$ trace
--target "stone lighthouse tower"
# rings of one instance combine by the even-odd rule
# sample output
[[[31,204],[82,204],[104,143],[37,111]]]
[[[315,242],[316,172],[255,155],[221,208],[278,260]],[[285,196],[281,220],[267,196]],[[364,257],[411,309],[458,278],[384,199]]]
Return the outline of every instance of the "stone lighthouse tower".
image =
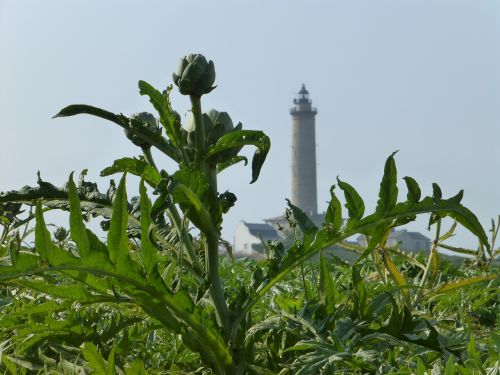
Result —
[[[291,199],[292,203],[300,208],[309,215],[313,216],[317,216],[317,189],[316,166],[315,116],[318,111],[311,104],[309,93],[303,84],[302,87],[294,101],[295,106],[290,111],[292,118],[292,186]]]

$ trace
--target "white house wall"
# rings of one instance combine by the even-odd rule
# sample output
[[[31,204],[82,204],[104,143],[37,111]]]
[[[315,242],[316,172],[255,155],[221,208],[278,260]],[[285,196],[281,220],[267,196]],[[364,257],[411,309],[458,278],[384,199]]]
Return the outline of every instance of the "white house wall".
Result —
[[[259,238],[255,236],[250,233],[248,227],[244,223],[240,223],[237,228],[235,233],[234,244],[234,255],[240,257],[247,256],[251,256],[253,252],[252,249],[252,244],[260,244],[261,242]]]

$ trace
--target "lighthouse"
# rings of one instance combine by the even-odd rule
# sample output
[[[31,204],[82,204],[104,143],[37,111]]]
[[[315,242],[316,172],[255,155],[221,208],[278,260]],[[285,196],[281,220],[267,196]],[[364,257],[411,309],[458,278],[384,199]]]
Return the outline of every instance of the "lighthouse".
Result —
[[[293,99],[294,106],[290,111],[292,118],[292,154],[291,177],[291,199],[292,203],[300,208],[309,215],[314,217],[318,214],[317,209],[317,188],[316,165],[315,117],[317,110],[313,106],[307,90],[303,84],[297,98]]]

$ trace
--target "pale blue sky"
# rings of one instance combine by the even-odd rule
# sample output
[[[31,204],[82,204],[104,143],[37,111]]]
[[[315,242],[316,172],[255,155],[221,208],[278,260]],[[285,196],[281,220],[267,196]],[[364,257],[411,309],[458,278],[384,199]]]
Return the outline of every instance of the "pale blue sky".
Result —
[[[228,216],[223,234],[230,242],[238,220],[255,221],[280,214],[290,193],[290,106],[302,83],[306,84],[317,111],[318,200],[320,209],[325,209],[330,187],[337,175],[357,187],[370,209],[374,207],[385,157],[399,149],[396,159],[400,177],[411,175],[420,183],[424,193],[430,194],[432,181],[441,184],[445,197],[465,188],[464,203],[475,212],[485,225],[500,212],[500,1],[492,0],[281,1],[130,1],[0,0],[0,135],[0,191],[35,183],[38,168],[45,179],[62,185],[71,171],[89,168],[89,177],[105,189],[108,181],[98,177],[99,171],[118,157],[138,155],[138,150],[129,144],[120,129],[108,122],[88,117],[51,120],[52,115],[67,104],[84,103],[127,114],[151,109],[147,100],[138,94],[137,81],[143,79],[162,89],[171,83],[171,74],[183,54],[200,51],[215,62],[218,88],[204,100],[203,108],[224,110],[248,129],[263,129],[272,139],[272,149],[259,181],[250,186],[250,168],[237,167],[221,176],[220,190],[229,189],[238,195],[237,205]],[[172,103],[184,115],[188,108],[188,99],[176,93]],[[452,243],[475,247],[474,239],[461,233]],[[425,233],[425,219],[407,227]],[[162,162],[164,167],[171,170],[171,164]],[[401,196],[407,193],[401,183]]]

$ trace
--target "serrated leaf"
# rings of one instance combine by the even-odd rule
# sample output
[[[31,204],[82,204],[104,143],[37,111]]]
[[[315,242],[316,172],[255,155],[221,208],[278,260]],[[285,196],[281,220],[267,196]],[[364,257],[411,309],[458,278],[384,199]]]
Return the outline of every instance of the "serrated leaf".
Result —
[[[443,283],[435,287],[429,291],[428,295],[435,295],[451,291],[468,286],[478,283],[492,280],[496,279],[500,277],[499,275],[489,275],[485,276],[480,276],[463,279],[451,282]]]
[[[245,167],[248,163],[248,159],[244,156],[236,156],[226,161],[217,163],[217,173],[221,173],[224,170],[238,163],[243,162]]]
[[[420,262],[417,258],[417,255],[416,255],[412,253],[403,251],[397,248],[389,248],[389,252],[393,253],[402,258],[409,263],[421,269],[421,270],[425,270],[426,266]]]
[[[107,375],[107,366],[106,362],[102,356],[99,352],[96,346],[91,342],[85,342],[81,348],[82,353],[84,357],[88,362],[88,366],[93,370],[93,374],[100,375]]]
[[[113,346],[113,347],[108,357],[107,371],[106,375],[116,375],[115,362],[115,358],[116,346]]]
[[[154,187],[161,181],[161,176],[159,172],[143,159],[129,158],[125,157],[114,161],[112,166],[106,168],[101,171],[100,176],[108,176],[117,173],[122,173],[127,172],[142,178],[150,184],[150,186]]]
[[[376,213],[382,217],[391,211],[396,204],[398,195],[397,180],[397,170],[395,165],[394,156],[396,152],[389,156],[385,164],[384,170],[384,174],[380,185],[379,196],[376,209]]]
[[[418,184],[412,177],[406,176],[402,178],[405,180],[408,192],[407,195],[407,199],[410,203],[414,204],[419,202],[421,197],[421,192],[420,188]]]
[[[41,201],[38,201],[36,207],[35,214],[36,218],[35,231],[35,242],[36,250],[41,257],[48,261],[49,265],[56,266],[69,262],[72,262],[75,258],[68,252],[53,244],[50,233],[47,228],[44,219]]]
[[[477,236],[481,243],[489,249],[490,247],[488,242],[488,238],[482,226],[477,218],[470,210],[459,203],[458,204],[455,198],[451,198],[447,200],[442,200],[437,203],[435,209],[442,215],[448,216],[452,218],[458,222],[466,228],[472,233]]]
[[[261,131],[247,130],[238,130],[227,133],[220,138],[214,146],[210,147],[207,154],[207,158],[213,158],[218,154],[227,150],[236,149],[240,149],[244,146],[251,145],[257,147],[252,160],[252,178],[251,183],[255,182],[258,178],[260,171],[268,153],[271,145],[269,137]]]
[[[215,228],[209,213],[197,195],[188,187],[180,183],[174,183],[170,188],[171,193],[175,203],[178,203],[182,206],[187,207],[187,209],[192,211],[188,212],[188,216],[193,224],[206,234],[215,232]]]
[[[110,121],[129,131],[143,140],[154,146],[161,151],[174,160],[178,161],[177,150],[160,135],[155,133],[143,126],[142,127],[140,122],[129,119],[121,114],[117,115],[111,112],[89,105],[76,104],[74,105],[70,105],[64,108],[52,118],[67,117],[82,114],[87,114],[102,118]]]
[[[286,199],[288,205],[293,214],[294,219],[302,232],[306,235],[311,235],[315,233],[318,229],[309,217],[298,207],[292,204],[290,200]]]
[[[121,117],[113,113],[94,106],[79,104],[73,104],[75,105],[70,105],[64,108],[57,113],[53,118],[66,117],[72,116],[80,114],[87,114],[102,118],[116,123],[117,125],[123,126]]]
[[[442,198],[442,193],[441,189],[437,183],[432,183],[433,194],[433,198],[436,202],[441,200]]]
[[[49,232],[46,228],[42,210],[41,201],[38,201],[36,205],[35,218],[36,216],[35,233],[35,244],[38,254],[45,259],[48,260],[50,252],[51,242],[51,237]]]
[[[338,298],[338,291],[335,286],[333,279],[329,272],[327,264],[324,257],[323,252],[320,252],[320,279],[319,286],[320,294],[325,304],[327,314],[330,315],[335,311],[335,305]]]
[[[45,314],[52,314],[59,311],[67,309],[70,305],[67,303],[62,303],[58,301],[57,302],[53,300],[49,300],[42,303],[24,303],[21,307],[14,310],[10,312],[10,315],[20,315]],[[22,281],[19,285],[27,286]]]
[[[124,260],[124,258],[129,258],[129,252],[127,230],[128,215],[127,208],[127,200],[125,188],[125,178],[126,174],[124,174],[119,183],[114,200],[112,216],[107,238],[107,244],[109,251],[109,256],[111,261],[116,264]]]
[[[12,202],[25,204],[31,206],[36,205],[36,201],[41,199],[44,206],[55,209],[69,211],[70,207],[67,188],[61,187],[57,187],[50,183],[44,181],[38,176],[37,187],[26,186],[17,191],[13,190],[0,194],[0,203]],[[83,172],[77,189],[81,210],[88,216],[100,216],[110,219],[112,212],[112,201],[110,195],[101,193],[97,188],[97,184],[89,182],[83,180]],[[140,222],[131,213],[129,216],[129,222],[131,229],[139,228]]]
[[[171,107],[169,95],[171,90],[171,86],[162,93],[146,82],[141,79],[138,84],[140,90],[140,94],[148,96],[151,103],[159,114],[161,123],[164,127],[169,138],[178,147],[182,147],[182,144],[180,134],[180,124]]]
[[[127,367],[125,367],[125,375],[147,375],[147,372],[144,366],[144,364],[141,359],[137,359],[133,362],[127,364]]]
[[[73,173],[71,173],[69,179],[67,186],[68,192],[68,196],[70,208],[70,234],[71,238],[77,246],[80,256],[85,257],[89,254],[90,250],[89,242],[81,211],[80,201],[78,196],[76,187],[73,180]]]
[[[431,251],[430,258],[430,273],[431,271],[430,278],[430,285],[434,284],[434,283],[438,276],[439,266],[439,255],[437,251],[433,248]]]
[[[388,251],[384,250],[381,253],[383,262],[387,270],[393,279],[396,283],[401,289],[401,293],[405,299],[408,304],[411,304],[410,298],[407,287],[407,282],[405,278],[399,271],[394,263],[390,257]]]
[[[141,179],[139,188],[140,196],[141,218],[141,255],[142,261],[146,270],[147,275],[150,275],[156,265],[156,249],[151,240],[149,234],[151,223],[150,213],[151,211],[151,202],[147,195],[146,189],[144,185],[144,179]]]
[[[341,204],[334,192],[335,185],[333,185],[330,190],[331,198],[325,216],[325,223],[332,225],[332,229],[337,232],[341,228],[343,220],[342,219],[342,209]]]
[[[353,314],[359,316],[362,320],[365,315],[365,311],[367,307],[367,303],[368,293],[363,279],[360,274],[359,266],[355,265],[352,268],[353,297],[354,301]]]
[[[57,285],[51,284],[45,281],[39,281],[33,280],[27,279],[29,280],[20,280],[19,283],[24,286],[37,291],[53,296],[53,297],[67,299],[72,301],[76,301],[83,302],[88,301],[91,297],[86,287],[82,285],[73,283],[70,285],[59,284]]]
[[[369,238],[368,243],[366,248],[361,255],[356,261],[355,264],[360,264],[362,260],[372,253],[377,246],[379,246],[382,241],[386,237],[388,229],[385,225],[380,224],[380,225],[374,227],[366,232]]]
[[[444,375],[454,375],[456,374],[455,361],[453,354],[450,355],[445,367]]]
[[[338,185],[340,189],[344,192],[346,202],[345,206],[348,210],[349,218],[352,222],[356,222],[360,220],[364,215],[365,207],[364,203],[362,199],[358,193],[351,185],[347,183],[342,181],[337,177]]]
[[[445,249],[458,253],[468,255],[476,256],[478,255],[478,251],[476,250],[467,249],[459,247],[456,247],[440,243],[438,246]]]

